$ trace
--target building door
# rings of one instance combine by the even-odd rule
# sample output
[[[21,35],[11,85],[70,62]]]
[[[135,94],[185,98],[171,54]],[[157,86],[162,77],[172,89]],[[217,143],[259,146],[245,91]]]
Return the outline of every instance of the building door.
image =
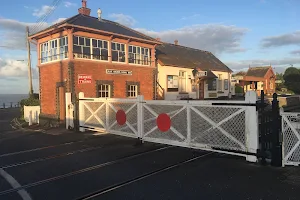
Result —
[[[200,80],[199,85],[199,99],[202,100],[204,99],[204,80]]]

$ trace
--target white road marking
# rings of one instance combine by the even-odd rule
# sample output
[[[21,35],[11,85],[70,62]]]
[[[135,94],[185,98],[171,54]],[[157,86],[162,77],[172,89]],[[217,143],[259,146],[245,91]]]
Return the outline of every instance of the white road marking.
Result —
[[[0,174],[14,189],[19,188],[22,186],[16,181],[18,180],[15,179],[9,174],[1,168],[0,169]],[[17,191],[19,195],[20,195],[23,200],[32,200],[32,199],[25,189],[22,189]]]

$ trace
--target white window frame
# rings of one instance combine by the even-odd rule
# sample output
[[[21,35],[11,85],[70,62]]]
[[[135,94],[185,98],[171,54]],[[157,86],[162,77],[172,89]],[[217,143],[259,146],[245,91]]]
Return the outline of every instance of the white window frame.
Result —
[[[218,77],[217,91],[223,91],[223,85],[222,74],[219,74]]]
[[[68,58],[68,54],[69,48],[67,52],[66,50],[68,47],[68,39],[67,35],[62,37],[50,40],[46,42],[40,44],[40,53],[39,51],[40,57],[40,63],[43,64],[44,64],[57,61],[66,59]],[[65,44],[62,46],[60,45],[61,41],[61,40],[65,40]],[[55,47],[51,47],[53,43]],[[62,57],[61,56],[61,55],[66,55]]]
[[[74,58],[79,59],[77,58],[82,59],[91,59],[92,57],[92,49],[91,38],[89,38],[82,36],[74,35],[73,42],[73,46]],[[90,51],[89,55],[85,55],[83,52],[83,48],[87,48],[86,47],[89,47],[89,51]],[[74,46],[79,46],[81,49],[81,53],[74,52]],[[82,44],[80,44],[80,38],[83,38],[84,39],[84,43]],[[76,36],[77,38],[77,44],[75,44],[74,39]],[[87,46],[87,42],[85,41],[89,41],[90,45],[88,46]]]
[[[110,98],[111,96],[110,97],[111,93],[111,88],[110,84],[100,84],[97,86],[98,98]],[[105,94],[104,96],[102,95]]]
[[[180,92],[182,93],[187,92],[187,87],[186,78],[187,74],[186,76],[187,72],[186,71],[180,70],[179,73],[179,79],[178,90],[180,94]]]
[[[131,64],[139,65],[150,66],[151,64],[151,53],[150,48],[142,47],[141,46],[129,45],[128,48],[128,63]],[[134,55],[133,56],[133,62],[130,61],[130,54]],[[134,48],[136,49],[135,54],[134,52]],[[146,58],[148,59],[145,59]]]
[[[131,85],[127,85],[127,97],[130,98],[136,98],[138,95],[138,85],[134,85],[130,84]]]
[[[111,42],[111,54],[112,62],[115,63],[125,63],[126,61],[126,44],[117,42]],[[118,61],[114,61],[113,58],[113,53],[115,50],[118,54]],[[124,61],[120,61],[121,55],[123,54],[124,56]],[[114,49],[113,50],[113,45],[114,43],[116,48]],[[122,45],[124,45],[124,52],[122,49]],[[120,45],[120,48],[118,48],[118,45]]]
[[[92,51],[91,59],[98,61],[108,61],[109,59],[109,41],[100,39],[90,38],[91,42],[91,53]],[[101,59],[98,59],[94,58],[95,55],[93,51],[94,51],[94,48],[97,48],[100,50],[100,53],[99,58]],[[107,50],[107,57],[103,59],[102,54],[101,56],[102,50]],[[96,40],[97,44],[97,45],[98,46],[94,47],[93,40]],[[105,41],[106,43],[107,48],[103,47],[106,45],[104,45]],[[99,42],[101,42],[101,47],[99,47]]]

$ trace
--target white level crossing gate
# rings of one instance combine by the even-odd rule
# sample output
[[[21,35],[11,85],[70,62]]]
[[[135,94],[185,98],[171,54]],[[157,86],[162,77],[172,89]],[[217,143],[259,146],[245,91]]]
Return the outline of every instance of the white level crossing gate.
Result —
[[[258,126],[256,106],[257,96],[255,92],[248,92],[245,101],[159,101],[155,100],[145,101],[141,95],[136,99],[121,99],[85,98],[83,93],[79,93],[79,123],[81,131],[88,130],[103,131],[124,136],[137,138],[146,141],[190,148],[201,149],[243,156],[249,161],[254,162],[258,161],[256,155],[258,147]]]

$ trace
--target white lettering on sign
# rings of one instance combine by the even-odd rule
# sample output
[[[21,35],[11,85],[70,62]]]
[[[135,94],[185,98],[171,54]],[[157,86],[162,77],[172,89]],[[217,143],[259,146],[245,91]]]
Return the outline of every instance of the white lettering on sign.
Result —
[[[132,75],[132,71],[126,70],[121,70],[107,69],[106,72],[106,74],[113,74],[128,75]]]
[[[198,73],[198,77],[208,76],[207,75],[207,71],[199,71]]]
[[[90,75],[83,74],[79,74],[78,77],[78,84],[81,84],[92,83],[92,76]]]

